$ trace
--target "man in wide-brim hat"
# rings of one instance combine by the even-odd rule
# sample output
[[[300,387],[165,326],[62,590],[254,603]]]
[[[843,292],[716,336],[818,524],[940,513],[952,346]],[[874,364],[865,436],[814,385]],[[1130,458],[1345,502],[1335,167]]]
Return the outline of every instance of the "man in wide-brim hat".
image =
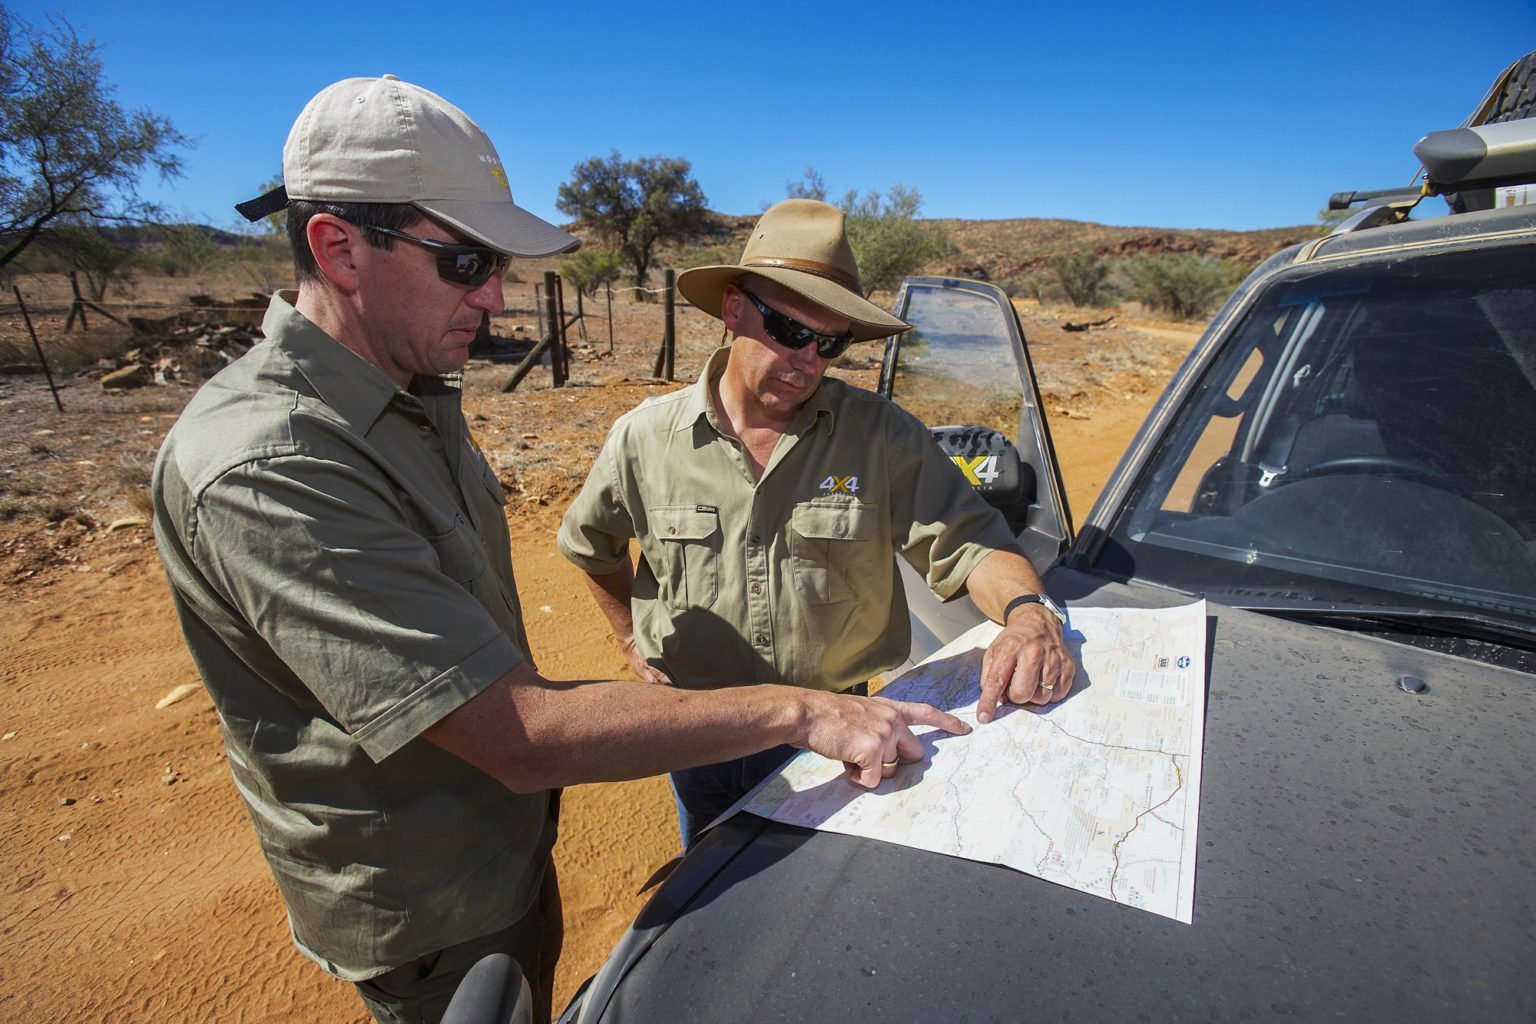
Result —
[[[461,109],[422,87],[386,77],[346,79],[324,89],[301,110],[284,149],[284,186],[240,208],[250,218],[286,209],[298,287],[273,295],[264,323],[265,341],[210,380],[190,402],[162,445],[154,472],[155,533],[187,643],[220,717],[230,767],[288,910],[294,943],[332,974],[352,983],[377,1022],[437,1022],[473,964],[505,954],[526,975],[533,1018],[548,1021],[563,927],[553,861],[559,786],[642,777],[794,742],[845,762],[860,785],[875,787],[899,759],[923,754],[911,723],[963,734],[968,725],[927,705],[840,697],[784,686],[746,686],[716,693],[673,693],[634,681],[550,681],[533,665],[512,570],[501,485],[467,430],[460,372],[481,317],[503,309],[502,276],[512,255],[545,256],[574,248],[577,239],[514,205],[503,163],[485,133]]]
[[[1076,671],[1062,638],[1063,619],[1000,514],[974,492],[918,420],[880,396],[823,375],[852,342],[879,339],[910,328],[864,297],[841,211],[819,200],[789,199],[769,209],[755,227],[738,263],[689,269],[676,282],[686,299],[723,322],[732,341],[711,356],[695,386],[647,401],[616,421],[581,493],[566,514],[559,536],[560,551],[588,574],[594,596],[635,672],[645,681],[693,690],[772,680],[824,691],[864,693],[869,679],[900,664],[911,646],[907,609],[893,554],[900,551],[942,600],[969,592],[980,610],[1005,626],[985,658],[978,718],[989,722],[999,702],[1046,704],[1066,696]],[[795,751],[787,745],[745,758],[672,773],[684,845]],[[639,569],[629,561],[630,538],[640,542]]]

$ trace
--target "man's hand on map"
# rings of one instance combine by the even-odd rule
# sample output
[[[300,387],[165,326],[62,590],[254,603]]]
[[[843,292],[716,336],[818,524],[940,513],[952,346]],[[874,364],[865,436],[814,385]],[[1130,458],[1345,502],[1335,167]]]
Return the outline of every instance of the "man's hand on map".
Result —
[[[1014,614],[985,651],[981,673],[981,694],[977,707],[977,720],[984,724],[991,721],[999,703],[1044,705],[1062,700],[1070,692],[1077,669],[1066,646],[1059,620],[1042,606],[1033,605]]]
[[[954,735],[962,735],[971,731],[971,726],[952,715],[926,704],[822,693],[808,691],[804,695],[811,703],[809,728],[804,742],[795,745],[808,748],[828,758],[842,761],[851,780],[866,788],[875,788],[882,779],[892,776],[900,764],[921,762],[924,758],[924,749],[920,741],[909,729],[914,725],[932,726]]]

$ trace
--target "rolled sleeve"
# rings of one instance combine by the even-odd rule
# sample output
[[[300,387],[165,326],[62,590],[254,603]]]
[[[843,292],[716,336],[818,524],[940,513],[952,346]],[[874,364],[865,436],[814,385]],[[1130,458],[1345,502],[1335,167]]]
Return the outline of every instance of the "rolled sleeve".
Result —
[[[562,555],[583,571],[592,575],[608,575],[622,570],[629,562],[629,541],[636,535],[633,520],[622,499],[614,448],[619,442],[617,429],[610,433],[581,490],[565,514],[557,538],[557,546]]]

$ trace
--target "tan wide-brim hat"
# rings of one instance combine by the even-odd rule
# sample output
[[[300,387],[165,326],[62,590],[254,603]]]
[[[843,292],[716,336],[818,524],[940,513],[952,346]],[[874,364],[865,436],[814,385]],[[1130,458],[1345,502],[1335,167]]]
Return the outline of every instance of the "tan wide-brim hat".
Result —
[[[309,101],[293,125],[284,148],[282,187],[236,208],[253,220],[285,207],[289,199],[339,203],[410,204],[470,238],[507,255],[540,258],[577,249],[580,240],[515,204],[500,157],[484,131],[464,112],[435,93],[387,74],[376,78],[351,78],[332,84]]]
[[[766,210],[754,229],[738,264],[697,267],[683,272],[677,279],[677,288],[690,303],[718,319],[722,317],[722,299],[725,286],[749,273],[767,279],[849,320],[855,340],[875,340],[903,332],[912,327],[864,298],[853,253],[847,239],[844,212],[826,203],[809,199],[787,199]]]

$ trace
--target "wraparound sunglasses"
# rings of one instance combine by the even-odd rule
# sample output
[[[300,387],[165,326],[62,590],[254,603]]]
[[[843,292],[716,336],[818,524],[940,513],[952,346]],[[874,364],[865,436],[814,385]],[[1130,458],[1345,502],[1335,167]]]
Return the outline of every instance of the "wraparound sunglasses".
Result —
[[[791,350],[800,350],[810,345],[815,344],[818,356],[825,359],[833,359],[841,355],[854,340],[852,333],[836,335],[821,333],[766,305],[749,290],[737,287],[749,299],[761,314],[766,332],[773,341]]]
[[[363,228],[407,241],[422,247],[436,254],[438,277],[448,282],[473,288],[481,286],[493,276],[500,276],[507,268],[511,258],[487,247],[456,244],[418,237],[402,231],[375,225],[357,225]]]

